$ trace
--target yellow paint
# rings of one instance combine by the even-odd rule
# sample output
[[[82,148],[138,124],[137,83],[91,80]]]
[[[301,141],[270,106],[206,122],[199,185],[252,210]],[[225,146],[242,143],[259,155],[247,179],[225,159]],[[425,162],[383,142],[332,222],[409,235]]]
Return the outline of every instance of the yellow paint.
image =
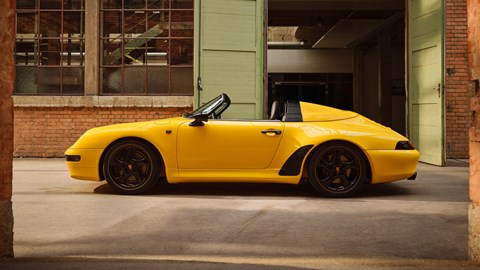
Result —
[[[125,137],[142,139],[149,142],[158,150],[164,162],[167,179],[170,183],[191,182],[264,182],[297,184],[304,173],[294,176],[279,176],[279,172],[286,161],[298,148],[307,145],[314,145],[309,154],[318,146],[326,142],[337,140],[349,142],[359,147],[368,159],[372,170],[372,183],[379,183],[405,179],[415,172],[419,154],[417,150],[394,150],[398,141],[406,141],[407,139],[394,131],[355,113],[337,110],[332,108],[302,102],[300,107],[305,120],[320,119],[324,121],[299,122],[222,120],[210,120],[203,126],[190,126],[191,119],[180,117],[159,121],[124,124],[95,128],[88,131],[65,153],[69,155],[81,155],[81,162],[67,162],[73,178],[88,180],[101,180],[99,175],[101,156],[105,149],[114,142]],[[307,165],[304,159],[302,167]]]

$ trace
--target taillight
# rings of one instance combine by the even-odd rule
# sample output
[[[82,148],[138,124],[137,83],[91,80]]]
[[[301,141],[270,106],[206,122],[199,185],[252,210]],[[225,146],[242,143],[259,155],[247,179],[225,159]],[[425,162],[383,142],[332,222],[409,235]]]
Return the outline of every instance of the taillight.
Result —
[[[401,141],[396,144],[395,150],[414,150],[415,148],[413,144],[409,141]]]

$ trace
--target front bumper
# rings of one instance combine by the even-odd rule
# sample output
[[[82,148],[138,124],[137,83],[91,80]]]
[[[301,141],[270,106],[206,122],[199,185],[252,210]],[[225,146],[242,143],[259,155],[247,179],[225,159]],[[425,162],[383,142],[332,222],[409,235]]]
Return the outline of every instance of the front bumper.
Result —
[[[69,148],[65,153],[66,159],[66,163],[69,169],[71,177],[77,179],[82,180],[99,181],[101,180],[99,170],[100,159],[104,149],[83,149]]]

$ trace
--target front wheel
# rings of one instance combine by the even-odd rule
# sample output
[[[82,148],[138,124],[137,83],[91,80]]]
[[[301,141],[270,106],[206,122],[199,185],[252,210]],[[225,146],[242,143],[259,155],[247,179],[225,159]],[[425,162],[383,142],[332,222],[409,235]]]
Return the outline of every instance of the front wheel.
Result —
[[[116,143],[108,149],[104,157],[103,164],[103,173],[110,187],[118,193],[131,195],[144,193],[151,189],[157,182],[159,178],[159,168],[160,164],[158,155],[150,146],[143,142],[134,140],[127,140]]]
[[[313,187],[321,194],[330,197],[347,197],[359,191],[365,182],[367,174],[367,162],[362,152],[357,148],[347,143],[341,142],[334,142],[321,146],[315,152],[310,160],[309,167],[309,179]]]

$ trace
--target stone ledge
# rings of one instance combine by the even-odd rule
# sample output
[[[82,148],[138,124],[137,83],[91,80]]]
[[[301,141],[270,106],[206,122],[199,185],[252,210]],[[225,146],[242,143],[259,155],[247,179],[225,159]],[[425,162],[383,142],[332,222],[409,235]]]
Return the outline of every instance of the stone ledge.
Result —
[[[182,107],[193,107],[193,96],[13,96],[14,104],[15,107],[156,107],[154,108],[171,107],[175,108]]]

